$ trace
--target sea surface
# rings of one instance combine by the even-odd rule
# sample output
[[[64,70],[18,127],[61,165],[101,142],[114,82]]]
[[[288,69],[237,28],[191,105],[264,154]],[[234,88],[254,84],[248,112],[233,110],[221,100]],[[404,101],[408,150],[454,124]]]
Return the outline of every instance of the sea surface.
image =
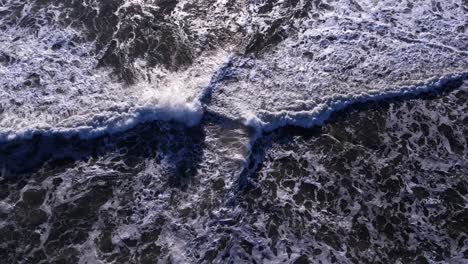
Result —
[[[71,0],[0,0],[0,263],[384,263],[468,263],[468,2],[463,0],[399,1],[381,0]]]

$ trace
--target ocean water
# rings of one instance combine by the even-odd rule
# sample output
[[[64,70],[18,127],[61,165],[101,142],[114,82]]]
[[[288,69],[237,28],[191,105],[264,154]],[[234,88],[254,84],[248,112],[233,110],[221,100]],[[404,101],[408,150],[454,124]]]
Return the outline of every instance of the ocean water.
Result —
[[[468,257],[467,203],[468,147],[468,40],[467,25],[468,7],[466,1],[252,1],[206,0],[190,1],[126,0],[44,1],[0,0],[0,256],[8,263],[464,263]]]

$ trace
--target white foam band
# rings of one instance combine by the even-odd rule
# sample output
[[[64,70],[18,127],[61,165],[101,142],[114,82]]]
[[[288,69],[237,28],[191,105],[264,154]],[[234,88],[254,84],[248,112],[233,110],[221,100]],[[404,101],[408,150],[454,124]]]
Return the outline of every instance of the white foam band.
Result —
[[[329,98],[327,103],[321,104],[310,111],[293,111],[267,112],[265,111],[261,112],[262,116],[268,117],[268,122],[264,121],[260,118],[256,116],[252,116],[245,118],[244,124],[259,130],[269,132],[281,127],[290,126],[296,126],[305,128],[309,128],[315,126],[319,126],[329,119],[332,113],[342,110],[354,104],[359,103],[374,102],[396,98],[403,96],[420,94],[438,90],[451,81],[462,80],[468,78],[468,72],[448,75],[431,81],[424,85],[396,89],[385,92],[366,94],[361,94],[351,95],[347,97],[333,98]]]

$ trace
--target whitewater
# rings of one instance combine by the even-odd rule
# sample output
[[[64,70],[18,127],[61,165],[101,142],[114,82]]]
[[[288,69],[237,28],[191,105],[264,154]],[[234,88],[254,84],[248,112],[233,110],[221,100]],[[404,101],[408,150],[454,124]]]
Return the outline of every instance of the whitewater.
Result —
[[[462,0],[381,0],[0,0],[0,259],[10,263],[232,263],[465,263],[467,254],[468,96],[468,4]]]
[[[261,10],[263,6],[252,3],[238,4],[233,13],[228,15],[222,13],[224,2],[216,2],[212,15],[192,20],[183,2],[178,3],[166,19],[177,25],[183,23],[198,36],[195,40],[176,32],[185,44],[194,50],[192,63],[173,69],[160,65],[151,65],[144,57],[127,62],[135,75],[131,83],[120,80],[111,65],[101,66],[106,50],[97,48],[97,44],[110,46],[111,42],[86,41],[86,27],[61,27],[60,17],[53,8],[25,3],[22,13],[12,18],[16,1],[5,1],[2,8],[3,14],[0,41],[1,53],[0,142],[40,135],[78,136],[84,139],[127,130],[140,123],[158,120],[181,122],[189,126],[198,124],[206,110],[253,127],[259,131],[269,131],[288,125],[307,127],[322,124],[334,112],[357,102],[378,100],[436,90],[449,81],[466,79],[468,61],[465,7],[454,1],[445,1],[435,7],[430,2],[413,5],[406,1],[396,4],[391,1],[365,1],[358,3],[351,1],[341,1],[319,8],[311,17],[298,14],[309,4],[300,2],[296,7],[282,8],[279,2],[266,13]],[[223,45],[212,48],[203,46],[202,39],[217,33],[217,18],[233,38],[219,40]],[[139,16],[154,16],[143,11],[151,8],[151,1],[142,5],[130,1],[124,3],[115,13],[126,19],[125,7],[138,6],[143,10],[141,14],[132,14],[137,20]],[[119,45],[131,48],[132,38],[123,42],[114,36]],[[51,11],[56,21],[43,21]],[[34,20],[36,24],[24,25],[23,21]]]

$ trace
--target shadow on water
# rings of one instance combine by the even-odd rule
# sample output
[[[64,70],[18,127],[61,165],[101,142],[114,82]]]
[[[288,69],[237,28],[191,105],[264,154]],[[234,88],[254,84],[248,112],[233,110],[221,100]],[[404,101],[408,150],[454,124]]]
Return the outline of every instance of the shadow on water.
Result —
[[[128,131],[112,135],[107,135],[95,139],[83,140],[76,136],[69,138],[58,136],[51,136],[37,135],[27,140],[17,140],[0,144],[0,161],[2,181],[15,182],[20,181],[41,170],[50,171],[55,171],[72,167],[77,162],[81,161],[85,162],[91,159],[97,159],[106,155],[115,156],[115,164],[112,168],[116,174],[132,174],[136,166],[146,159],[151,158],[161,161],[163,158],[171,171],[167,184],[171,187],[185,188],[190,181],[190,177],[195,174],[198,165],[200,164],[205,142],[205,136],[202,125],[188,128],[180,124],[160,122],[155,122],[140,125]]]

